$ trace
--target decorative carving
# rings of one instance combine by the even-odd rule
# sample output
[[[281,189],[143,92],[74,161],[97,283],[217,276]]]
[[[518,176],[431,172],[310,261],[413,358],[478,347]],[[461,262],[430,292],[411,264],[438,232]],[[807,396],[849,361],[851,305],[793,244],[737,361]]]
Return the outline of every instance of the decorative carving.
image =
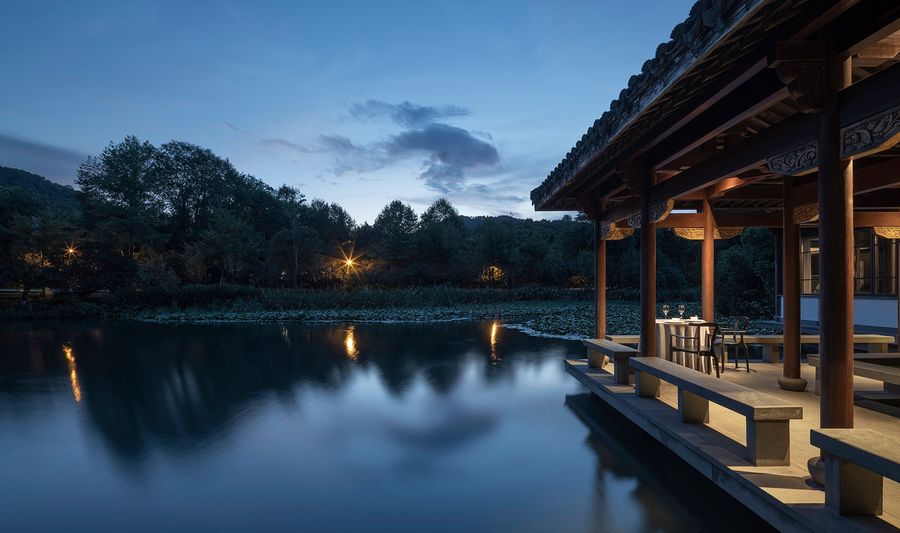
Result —
[[[620,240],[629,237],[633,234],[634,230],[633,228],[620,228],[614,224],[602,225],[600,232],[600,239],[608,241]]]
[[[680,237],[689,240],[704,240],[704,228],[673,228],[673,232]],[[714,233],[714,240],[724,240],[733,238],[740,235],[744,229],[740,227],[716,227]]]
[[[819,219],[819,209],[817,204],[810,204],[810,205],[795,207],[793,213],[793,222],[797,224],[811,223]]]
[[[778,174],[797,175],[809,171],[817,166],[817,141],[811,141],[768,159],[767,164],[770,171]]]
[[[777,43],[773,61],[770,65],[787,88],[801,112],[806,113],[821,112],[824,108],[824,83],[825,49],[822,43],[813,41],[807,42],[783,42]]]
[[[900,227],[873,227],[874,232],[877,236],[889,239],[900,239]]]
[[[662,221],[670,214],[674,207],[675,203],[674,199],[669,199],[668,201],[654,205],[649,208],[649,218],[652,223],[656,223]],[[641,211],[631,215],[627,219],[628,224],[633,228],[641,228]]]
[[[868,118],[862,121],[843,128],[841,132],[841,156],[845,158],[875,151],[882,147],[887,148],[900,141],[900,105],[880,114]]]

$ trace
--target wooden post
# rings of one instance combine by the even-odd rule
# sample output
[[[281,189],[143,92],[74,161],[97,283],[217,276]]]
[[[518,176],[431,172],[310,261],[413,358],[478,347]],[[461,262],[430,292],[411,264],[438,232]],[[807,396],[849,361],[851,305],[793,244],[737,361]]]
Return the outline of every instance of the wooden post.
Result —
[[[805,391],[808,382],[801,377],[800,370],[801,347],[800,278],[799,264],[800,252],[800,234],[799,225],[795,224],[793,215],[794,207],[793,194],[794,180],[793,176],[783,176],[783,220],[782,249],[783,327],[784,342],[783,349],[783,376],[777,381],[782,389],[793,391]]]
[[[715,258],[714,254],[715,244],[715,223],[710,202],[707,194],[703,201],[703,211],[704,231],[702,245],[701,286],[702,316],[704,321],[711,322],[715,321],[714,304],[714,266]]]
[[[601,223],[598,219],[594,224],[595,229],[594,234],[595,270],[595,338],[601,339],[605,339],[606,335],[606,241],[601,238]]]
[[[821,387],[820,404],[821,428],[853,427],[853,306],[854,302],[853,168],[852,160],[842,160],[840,153],[840,125],[838,91],[850,83],[849,59],[842,62],[830,51],[826,54],[824,69],[824,111],[818,115],[818,191],[820,222],[820,297],[819,306]]]
[[[656,333],[656,224],[651,222],[649,195],[649,188],[655,183],[655,173],[650,170],[644,170],[643,180],[646,185],[643,190],[641,200],[641,254],[640,302],[641,316],[640,344],[642,356],[649,357],[657,356]]]

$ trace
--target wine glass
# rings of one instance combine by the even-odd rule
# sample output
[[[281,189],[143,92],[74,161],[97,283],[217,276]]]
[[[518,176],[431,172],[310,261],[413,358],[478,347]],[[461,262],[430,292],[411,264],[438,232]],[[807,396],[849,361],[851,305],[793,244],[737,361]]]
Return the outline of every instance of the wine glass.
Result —
[[[685,311],[685,307],[684,304],[679,304],[677,308],[679,314],[679,318],[682,319]]]
[[[668,304],[664,304],[662,307],[662,311],[664,315],[664,319],[667,319],[668,314],[670,309]]]

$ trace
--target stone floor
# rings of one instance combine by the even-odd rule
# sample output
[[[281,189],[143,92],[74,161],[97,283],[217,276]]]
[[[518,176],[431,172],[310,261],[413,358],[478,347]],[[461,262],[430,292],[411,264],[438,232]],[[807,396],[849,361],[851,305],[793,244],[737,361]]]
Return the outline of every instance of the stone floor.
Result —
[[[884,514],[878,518],[839,517],[824,508],[824,492],[808,483],[807,459],[818,455],[818,449],[810,445],[810,429],[819,427],[819,398],[813,394],[814,369],[803,363],[802,374],[809,382],[808,392],[799,393],[783,391],[776,384],[781,372],[781,364],[751,363],[751,372],[727,370],[721,378],[767,393],[803,407],[805,417],[791,422],[791,466],[754,467],[745,459],[745,418],[715,404],[710,403],[710,422],[705,425],[683,424],[678,421],[675,411],[677,388],[664,382],[659,399],[636,398],[632,386],[615,385],[608,372],[588,368],[584,360],[567,360],[568,371],[608,403],[659,440],[692,465],[778,528],[786,530],[900,530],[900,484],[884,479]],[[855,425],[900,436],[900,418],[858,406],[855,410]],[[883,389],[880,382],[858,377],[855,381],[856,392],[877,394]]]

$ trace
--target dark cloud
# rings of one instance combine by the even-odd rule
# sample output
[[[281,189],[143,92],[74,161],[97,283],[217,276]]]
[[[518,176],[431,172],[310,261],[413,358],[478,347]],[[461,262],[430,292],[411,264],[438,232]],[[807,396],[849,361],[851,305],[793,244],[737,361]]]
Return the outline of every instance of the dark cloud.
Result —
[[[371,99],[363,103],[351,106],[350,115],[359,120],[367,120],[387,118],[402,126],[409,127],[416,127],[443,119],[448,118],[466,116],[470,114],[470,110],[457,106],[450,105],[440,106],[422,106],[407,101],[397,104]]]
[[[402,159],[420,152],[428,156],[424,163],[425,169],[420,177],[425,181],[427,187],[439,192],[451,192],[460,190],[466,183],[464,171],[496,165],[499,161],[499,153],[493,145],[476,137],[468,130],[440,123],[431,123],[419,129],[409,130],[394,136],[385,143],[385,148],[388,155]]]
[[[24,138],[0,133],[0,165],[25,170],[46,177],[56,182],[67,185],[73,185],[76,177],[77,168],[85,161],[88,155],[77,151]]]

